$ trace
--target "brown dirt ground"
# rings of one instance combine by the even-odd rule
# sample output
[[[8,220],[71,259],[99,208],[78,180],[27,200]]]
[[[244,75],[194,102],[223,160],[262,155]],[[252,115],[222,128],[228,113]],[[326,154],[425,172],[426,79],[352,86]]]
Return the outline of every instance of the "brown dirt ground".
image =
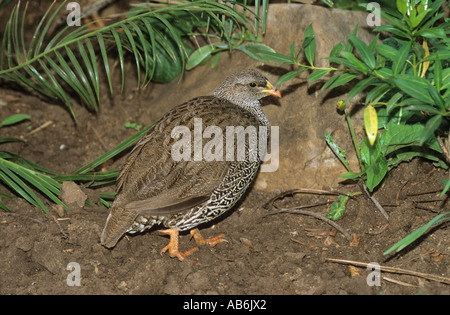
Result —
[[[351,268],[347,265],[328,262],[327,257],[374,263],[450,278],[450,253],[449,224],[434,229],[398,255],[383,256],[383,252],[407,234],[426,223],[438,213],[449,209],[448,196],[439,199],[439,193],[443,186],[438,180],[448,177],[448,173],[424,161],[415,160],[410,163],[404,163],[392,171],[375,195],[390,214],[389,223],[363,194],[349,201],[345,215],[337,222],[360,239],[351,245],[340,233],[335,234],[329,225],[312,217],[290,214],[267,215],[270,211],[262,207],[279,192],[268,193],[251,190],[234,210],[202,229],[203,236],[209,237],[224,233],[228,241],[213,248],[203,247],[183,262],[160,255],[160,251],[167,243],[167,237],[155,231],[122,239],[113,250],[104,249],[99,243],[99,236],[108,212],[105,207],[96,205],[80,208],[73,206],[61,219],[53,210],[47,215],[20,199],[3,200],[14,213],[0,212],[0,294],[450,294],[450,285],[417,277],[382,272],[381,286],[368,286],[366,280],[369,273],[365,268]],[[103,90],[101,111],[97,114],[88,111],[82,106],[76,106],[77,119],[76,123],[64,108],[9,86],[4,86],[0,91],[0,119],[15,113],[26,113],[32,116],[32,120],[0,130],[2,135],[21,137],[27,142],[4,144],[1,149],[19,154],[37,164],[62,173],[69,174],[134,134],[135,130],[123,128],[126,121],[147,125],[157,117],[151,117],[152,86],[141,92],[128,87],[123,94],[117,93],[111,97]],[[290,206],[317,204],[333,200],[328,196],[297,194],[277,201],[277,205]],[[69,287],[66,281],[69,272],[66,268],[71,261],[81,266],[81,286]],[[180,247],[185,249],[192,247],[194,243],[186,234],[180,236]],[[343,185],[333,188],[342,191],[358,191],[358,185]],[[326,215],[329,204],[308,209]],[[106,168],[117,169],[123,161],[122,157]],[[48,122],[52,122],[47,127],[33,134],[28,133]],[[103,187],[102,191],[113,191],[113,186]],[[0,185],[0,192],[10,193],[4,186]]]

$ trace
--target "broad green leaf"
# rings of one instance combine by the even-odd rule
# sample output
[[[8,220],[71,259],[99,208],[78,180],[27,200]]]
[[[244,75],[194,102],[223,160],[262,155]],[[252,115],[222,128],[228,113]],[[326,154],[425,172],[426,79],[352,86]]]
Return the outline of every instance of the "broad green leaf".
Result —
[[[413,111],[422,112],[433,115],[439,115],[442,113],[434,107],[430,105],[413,104],[415,105],[410,105],[405,107],[405,110],[409,111]],[[413,99],[408,99],[402,102],[398,105],[403,106],[404,104],[402,103],[410,104],[412,100]]]
[[[442,152],[435,137],[433,137],[422,142],[422,138],[426,131],[426,126],[420,123],[409,125],[398,124],[390,121],[386,126],[380,138],[381,146],[381,151],[384,156],[389,155],[399,150],[409,147],[416,147],[425,146],[437,152]]]
[[[336,221],[341,218],[345,211],[347,202],[348,201],[350,197],[348,196],[343,195],[339,195],[338,197],[339,201],[333,202],[329,211],[326,216],[329,219]]]
[[[434,139],[434,134],[441,124],[444,118],[440,115],[436,115],[429,119],[425,125],[424,131],[420,140],[420,144],[422,144],[429,141],[429,140],[432,136]]]
[[[374,52],[376,47],[379,40],[379,38],[380,34],[375,34],[377,35],[373,38],[368,47],[369,47],[369,51]]]
[[[344,43],[340,42],[336,44],[331,51],[329,57],[339,57],[340,53],[344,48]]]
[[[406,62],[406,60],[410,52],[411,48],[411,42],[406,42],[408,43],[404,43],[402,47],[400,48],[396,54],[396,55],[393,60],[393,67],[392,65],[393,74],[399,74],[402,70]]]
[[[380,68],[382,69],[374,70],[374,73],[382,79],[387,79],[392,76],[393,76],[393,73],[391,69],[387,68]]]
[[[428,89],[428,81],[422,78],[416,76],[404,74],[405,75],[398,76],[394,79],[394,83],[404,92],[412,97],[416,98],[428,104],[433,104],[433,100],[429,94]]]
[[[330,72],[332,70],[325,69],[323,70],[319,70],[315,71],[308,76],[307,81],[310,83],[314,82],[318,80]]]
[[[366,75],[369,71],[370,69],[354,55],[351,53],[344,51],[342,51],[341,54],[344,58],[348,60],[357,70]]]
[[[437,91],[441,91],[442,84],[443,80],[443,72],[441,60],[438,56],[435,61],[434,68],[434,81]]]
[[[349,39],[345,45],[344,51],[350,53],[353,51],[354,46],[353,46],[351,41]],[[356,36],[357,34],[357,32],[359,27],[359,23],[357,23],[352,33],[352,35]]]
[[[427,89],[429,94],[433,100],[436,105],[441,109],[442,113],[444,113],[446,112],[446,108],[445,103],[442,97],[435,87],[428,82],[427,82],[428,84]]]
[[[349,82],[358,76],[356,75],[347,73],[341,74],[342,73],[337,73],[337,74],[327,81],[322,88],[322,90],[329,88],[330,89],[343,85]]]
[[[380,140],[375,141],[374,145],[370,145],[368,138],[364,138],[360,145],[361,159],[364,169],[366,173],[366,183],[367,187],[371,192],[379,185],[386,175],[388,171],[389,167],[388,162],[383,154],[382,155]]]
[[[305,68],[302,68],[297,70],[291,71],[281,76],[276,83],[275,86],[279,86],[279,85],[292,79],[296,77],[303,72],[309,69]]]
[[[448,49],[441,49],[431,53],[428,57],[425,58],[421,61],[429,61],[437,59],[435,58],[440,58],[440,60],[445,60],[450,59],[450,50]]]
[[[303,46],[302,46],[304,50],[306,58],[312,67],[314,65],[315,47],[315,38],[313,29],[312,24],[310,24],[304,33]]]
[[[434,27],[436,28],[431,28],[425,29],[425,28],[420,30],[415,33],[415,36],[420,36],[428,38],[444,38],[446,37],[446,33],[444,29],[439,27]]]
[[[296,61],[295,46],[295,41],[293,41],[290,46],[290,54],[291,60],[292,60]]]
[[[375,162],[367,167],[366,168],[366,185],[370,192],[374,192],[373,191],[381,182],[385,177],[389,169],[387,160],[383,157],[379,157]]]
[[[221,52],[217,52],[216,54],[215,52],[213,59],[211,63],[211,68],[214,69],[217,65],[220,59]]]
[[[201,63],[206,59],[211,57],[211,53],[213,52],[214,48],[214,46],[210,45],[206,45],[201,47],[192,53],[189,58],[186,65],[186,69],[189,70],[193,69],[195,67]]]
[[[397,93],[393,95],[387,103],[386,108],[388,113],[389,112],[390,112],[397,103],[397,101],[401,99],[403,95],[401,92],[397,92]]]
[[[379,32],[389,32],[393,34],[403,38],[410,39],[410,35],[405,31],[398,28],[392,25],[382,25],[377,27],[372,31]]]
[[[426,16],[429,11],[430,10],[426,10],[421,12],[416,16],[411,20],[411,21],[413,28],[417,27],[423,20],[425,16]]]
[[[404,16],[406,16],[407,9],[407,5],[405,0],[396,0],[396,5],[399,12]]]
[[[365,64],[368,68],[373,69],[375,66],[375,58],[373,53],[370,49],[368,45],[363,42],[362,40],[355,36],[351,34],[347,35],[358,52]]]
[[[347,96],[347,102],[349,102],[352,98],[361,93],[368,87],[372,84],[378,81],[379,80],[375,77],[371,77],[373,76],[366,78],[357,83],[350,91]]]
[[[253,58],[260,61],[265,62],[290,63],[294,63],[293,62],[290,57],[277,53],[270,47],[263,44],[255,43],[247,43],[239,46],[236,49],[241,51]]]
[[[31,116],[26,114],[16,114],[12,115],[3,120],[3,121],[0,125],[0,127],[6,126],[18,123],[24,120],[31,119]]]
[[[351,69],[355,70],[359,72],[361,72],[361,69],[359,68],[351,62],[346,59],[337,57],[330,57],[328,58],[330,62],[331,63],[335,63],[343,65],[348,68]],[[343,53],[342,51],[341,53]]]
[[[396,49],[390,46],[385,44],[382,44],[375,47],[376,51],[380,54],[391,60],[394,60],[396,57],[398,53]]]
[[[369,91],[366,98],[365,103],[367,105],[370,103],[375,103],[379,101],[385,94],[391,90],[391,86],[387,83],[383,83],[375,86]]]

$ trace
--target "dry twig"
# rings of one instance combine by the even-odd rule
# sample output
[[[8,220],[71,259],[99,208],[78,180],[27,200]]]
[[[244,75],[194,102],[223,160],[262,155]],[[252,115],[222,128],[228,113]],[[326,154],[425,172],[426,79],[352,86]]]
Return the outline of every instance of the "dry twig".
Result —
[[[331,220],[320,214],[311,211],[303,210],[302,210],[298,208],[279,208],[279,209],[268,214],[271,215],[281,213],[290,213],[306,215],[314,217],[323,221],[329,224],[339,231],[345,236],[348,241],[350,241],[351,237],[349,233],[339,225],[335,222]]]
[[[387,220],[389,220],[389,216],[385,210],[374,196],[370,194],[365,183],[362,184],[364,191],[370,199],[375,205],[378,209],[383,215],[386,219]]]
[[[29,136],[40,131],[49,126],[53,123],[52,121],[48,121],[46,122],[40,126],[33,130],[28,133],[27,136]]]
[[[441,276],[430,274],[423,273],[410,270],[402,269],[394,267],[380,266],[380,271],[399,274],[409,275],[434,281],[439,282],[446,284],[450,284],[450,278],[448,278]],[[369,263],[347,260],[330,258],[326,258],[326,261],[337,263],[352,265],[363,267],[368,267]]]
[[[304,208],[308,208],[323,205],[330,203],[330,202],[317,203],[313,205],[305,205],[292,208],[279,208],[273,203],[277,200],[286,197],[284,196],[292,195],[296,193],[307,193],[311,194],[332,195],[340,195],[345,193],[339,193],[339,192],[323,190],[313,189],[308,189],[300,188],[286,191],[273,198],[263,206],[267,209],[271,208],[278,210],[272,211],[267,215],[272,215],[280,213],[291,213],[311,216],[321,220],[329,224],[339,231],[345,236],[348,241],[350,241],[351,237],[349,233],[337,223],[331,220],[320,214],[311,211],[301,210]]]

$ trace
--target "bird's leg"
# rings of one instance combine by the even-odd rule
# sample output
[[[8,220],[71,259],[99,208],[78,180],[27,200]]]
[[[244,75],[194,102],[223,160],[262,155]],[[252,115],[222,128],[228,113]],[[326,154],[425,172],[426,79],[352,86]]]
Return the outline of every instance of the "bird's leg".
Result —
[[[224,242],[228,242],[225,238],[224,240],[225,235],[221,234],[215,237],[206,239],[201,235],[199,230],[196,228],[190,231],[191,238],[192,236],[197,244],[200,245],[207,244],[213,247],[219,243]]]
[[[98,13],[94,13],[91,15],[92,19],[92,24],[91,21],[88,17],[84,17],[83,19],[85,24],[89,24],[87,26],[87,28],[94,28],[105,27],[105,23],[103,19],[100,17]]]
[[[179,233],[177,229],[175,228],[170,228],[172,229],[160,230],[160,232],[166,234],[170,236],[170,241],[168,245],[164,247],[161,251],[161,255],[162,254],[168,250],[169,252],[169,256],[172,257],[176,257],[181,261],[183,261],[185,257],[189,255],[198,250],[198,247],[195,247],[189,250],[182,252],[179,251],[179,244],[178,239]]]
[[[99,27],[105,27],[105,23],[104,21],[97,12],[96,12],[92,14],[92,17],[95,22],[95,24]]]

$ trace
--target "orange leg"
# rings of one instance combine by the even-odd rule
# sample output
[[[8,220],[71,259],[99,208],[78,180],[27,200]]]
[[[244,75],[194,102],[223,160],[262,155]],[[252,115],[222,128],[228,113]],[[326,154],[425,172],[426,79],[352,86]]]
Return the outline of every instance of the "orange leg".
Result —
[[[103,19],[100,17],[98,13],[94,13],[93,12],[92,17],[96,23],[98,27],[105,27],[105,23]]]
[[[86,27],[89,28],[104,27],[105,25],[105,24],[104,20],[100,17],[98,13],[93,13],[92,16],[92,21],[95,23],[90,24],[88,24],[91,22],[89,18],[84,18],[84,22],[89,25]]]
[[[223,234],[219,235],[215,237],[206,239],[201,235],[199,230],[196,227],[194,230],[193,228],[190,232],[191,237],[193,237],[196,243],[196,244],[201,245],[207,244],[213,247],[219,243],[223,242],[227,242],[227,240],[223,238],[226,236]]]
[[[161,254],[162,254],[168,250],[169,252],[170,257],[176,257],[181,261],[183,261],[185,257],[189,255],[198,250],[198,246],[184,252],[180,252],[179,249],[179,244],[178,239],[179,233],[177,229],[173,228],[170,229],[164,230],[160,230],[160,232],[166,234],[170,236],[170,240],[169,244],[162,249]]]

